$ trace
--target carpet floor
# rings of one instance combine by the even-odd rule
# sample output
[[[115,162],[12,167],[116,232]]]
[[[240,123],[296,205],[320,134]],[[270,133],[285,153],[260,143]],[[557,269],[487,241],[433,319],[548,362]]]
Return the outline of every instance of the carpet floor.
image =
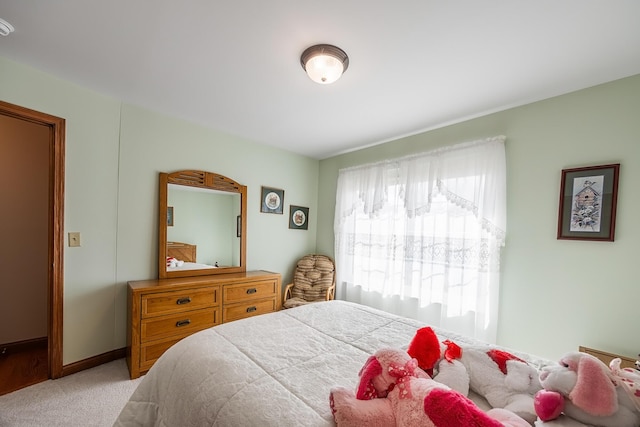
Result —
[[[142,378],[130,381],[125,359],[121,359],[106,364],[55,380],[49,380],[5,395],[0,397],[0,427],[111,427],[122,409]]]

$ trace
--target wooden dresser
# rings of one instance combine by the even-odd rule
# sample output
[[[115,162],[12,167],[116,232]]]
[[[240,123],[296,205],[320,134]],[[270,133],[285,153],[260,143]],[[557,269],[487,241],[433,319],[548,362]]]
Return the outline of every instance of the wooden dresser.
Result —
[[[626,367],[635,368],[635,360],[631,358],[599,350],[583,346],[579,346],[578,351],[586,353],[596,357],[608,366],[613,358],[621,358],[621,367],[624,368]]]
[[[137,378],[148,371],[157,359],[171,346],[183,338],[201,330],[223,323],[248,317],[280,310],[281,306],[281,274],[264,271],[250,271],[245,273],[236,273],[178,278],[132,281],[128,283],[127,360],[131,379]]]

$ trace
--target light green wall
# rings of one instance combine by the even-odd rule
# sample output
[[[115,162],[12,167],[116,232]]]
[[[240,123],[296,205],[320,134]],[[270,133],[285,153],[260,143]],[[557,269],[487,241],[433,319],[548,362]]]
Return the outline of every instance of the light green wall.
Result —
[[[88,357],[97,355],[117,348],[114,342],[115,306],[114,302],[116,275],[116,244],[118,163],[118,126],[120,111],[120,102],[47,75],[28,67],[24,67],[0,58],[0,99],[12,103],[66,119],[65,190],[65,213],[64,224],[65,232],[74,231],[81,232],[81,248],[67,248],[65,240],[64,264],[63,363],[67,364]]]
[[[117,267],[117,283],[157,276],[157,185],[159,172],[186,169],[208,170],[227,176],[248,187],[247,240],[247,269],[263,269],[281,273],[284,281],[291,277],[295,260],[303,255],[314,251],[316,246],[316,219],[311,214],[308,232],[288,229],[289,204],[309,206],[312,213],[316,211],[319,161],[250,142],[180,120],[160,115],[134,106],[123,105],[122,112],[118,222]],[[260,213],[260,190],[262,185],[284,189],[285,215]],[[117,342],[125,342],[126,286],[118,286],[116,326]]]
[[[207,128],[129,105],[0,57],[0,100],[66,119],[65,232],[81,231],[82,247],[64,249],[64,272],[63,361],[65,365],[126,346],[126,281],[157,277],[157,231],[158,172],[185,169],[204,169],[228,176],[248,187],[247,269],[265,269],[281,273],[285,281],[291,277],[295,259],[316,249],[318,161],[230,136]],[[260,189],[262,185],[285,189],[285,215],[259,213]],[[308,206],[311,212],[308,231],[288,230],[289,204]]]
[[[640,340],[637,330],[640,320],[638,305],[639,283],[636,268],[640,231],[636,213],[640,211],[640,203],[635,186],[640,180],[640,75],[505,111],[321,161],[320,166],[318,248],[320,252],[333,253],[333,217],[337,172],[341,168],[433,149],[440,146],[505,134],[508,175],[508,219],[507,240],[502,259],[501,301],[498,340],[499,344],[554,359],[583,345],[635,357],[640,350]],[[556,239],[560,179],[562,169],[621,162],[617,223],[615,242],[566,241]]]

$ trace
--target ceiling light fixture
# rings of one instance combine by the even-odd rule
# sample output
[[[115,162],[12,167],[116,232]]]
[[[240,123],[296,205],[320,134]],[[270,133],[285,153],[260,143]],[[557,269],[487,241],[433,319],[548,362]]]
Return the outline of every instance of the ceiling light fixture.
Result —
[[[2,36],[6,36],[10,34],[10,33],[14,31],[14,27],[11,24],[4,20],[0,18],[0,35]]]
[[[349,59],[346,53],[341,49],[335,46],[326,44],[320,44],[309,47],[302,53],[300,61],[303,68],[311,79],[316,82],[322,84],[329,84],[337,81],[347,69],[349,64]]]

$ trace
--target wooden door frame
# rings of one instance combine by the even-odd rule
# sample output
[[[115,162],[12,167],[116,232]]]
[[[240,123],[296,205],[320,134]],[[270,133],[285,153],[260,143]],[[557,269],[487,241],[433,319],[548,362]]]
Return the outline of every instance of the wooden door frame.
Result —
[[[0,114],[49,127],[49,203],[48,232],[48,362],[49,378],[53,379],[60,378],[63,372],[62,344],[63,330],[63,277],[64,227],[64,177],[65,155],[65,119],[54,116],[5,102],[0,101]]]

